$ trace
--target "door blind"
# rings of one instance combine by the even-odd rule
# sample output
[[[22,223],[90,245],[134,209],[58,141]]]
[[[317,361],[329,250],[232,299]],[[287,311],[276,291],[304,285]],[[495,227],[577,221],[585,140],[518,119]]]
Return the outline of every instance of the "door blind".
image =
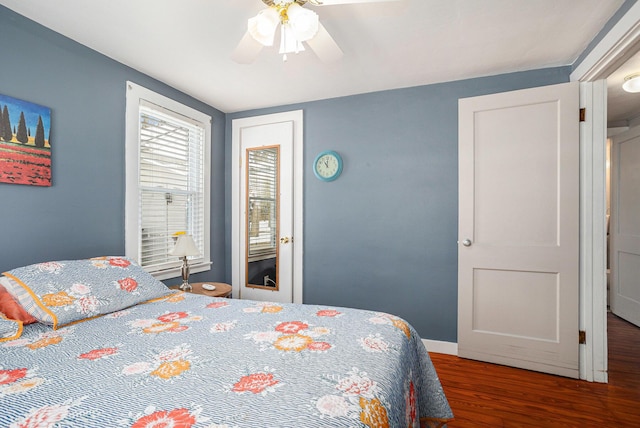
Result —
[[[249,209],[248,224],[249,256],[275,256],[278,232],[277,225],[278,147],[248,150],[248,205]]]
[[[179,258],[169,255],[175,244],[176,233],[183,232],[192,236],[201,254],[204,255],[204,222],[205,214],[204,191],[204,124],[148,102],[141,101],[140,109],[139,148],[139,177],[141,234],[140,257],[141,265],[151,272],[163,270],[180,265]],[[194,257],[189,260],[200,261],[203,257]]]

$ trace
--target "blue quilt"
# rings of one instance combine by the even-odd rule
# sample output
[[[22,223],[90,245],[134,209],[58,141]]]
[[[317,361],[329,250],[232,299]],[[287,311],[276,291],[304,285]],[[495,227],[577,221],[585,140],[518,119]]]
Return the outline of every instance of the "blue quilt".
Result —
[[[418,335],[407,322],[390,314],[344,308],[219,299],[193,294],[177,293],[161,299],[54,330],[43,324],[26,325],[20,338],[0,343],[0,427],[199,427],[214,428],[253,427],[403,427],[440,426],[453,417],[430,359]]]

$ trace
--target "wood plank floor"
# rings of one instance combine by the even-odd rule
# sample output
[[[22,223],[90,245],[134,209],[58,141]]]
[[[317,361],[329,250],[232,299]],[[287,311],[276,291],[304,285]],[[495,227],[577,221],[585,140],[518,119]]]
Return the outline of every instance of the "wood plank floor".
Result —
[[[456,419],[447,426],[452,428],[463,427],[640,427],[640,329],[610,313],[608,319],[609,369],[609,384],[599,384],[459,358],[455,356],[434,353],[430,354]]]

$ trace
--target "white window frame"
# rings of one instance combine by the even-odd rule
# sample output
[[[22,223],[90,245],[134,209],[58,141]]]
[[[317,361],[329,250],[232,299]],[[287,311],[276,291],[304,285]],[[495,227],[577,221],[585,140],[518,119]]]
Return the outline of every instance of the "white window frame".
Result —
[[[190,264],[190,272],[195,273],[211,270],[210,249],[210,193],[211,161],[211,117],[199,111],[127,80],[126,85],[126,124],[125,147],[126,175],[125,208],[125,254],[137,262],[141,262],[141,248],[142,232],[140,210],[140,198],[139,175],[140,170],[139,147],[140,136],[139,132],[141,99],[204,124],[204,184],[203,188],[204,206],[204,212],[202,229],[204,233],[204,253],[198,261]],[[152,270],[146,268],[154,277],[160,280],[179,277],[181,273],[181,261],[176,257],[176,263]]]

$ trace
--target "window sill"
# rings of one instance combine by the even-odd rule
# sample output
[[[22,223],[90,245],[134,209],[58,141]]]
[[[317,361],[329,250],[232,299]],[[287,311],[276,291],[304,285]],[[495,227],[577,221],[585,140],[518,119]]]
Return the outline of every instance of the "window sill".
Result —
[[[153,277],[159,280],[163,280],[172,278],[176,278],[181,276],[181,267],[177,267],[160,271],[150,272]],[[210,270],[211,268],[212,262],[202,262],[195,264],[189,264],[190,274],[193,274]]]

